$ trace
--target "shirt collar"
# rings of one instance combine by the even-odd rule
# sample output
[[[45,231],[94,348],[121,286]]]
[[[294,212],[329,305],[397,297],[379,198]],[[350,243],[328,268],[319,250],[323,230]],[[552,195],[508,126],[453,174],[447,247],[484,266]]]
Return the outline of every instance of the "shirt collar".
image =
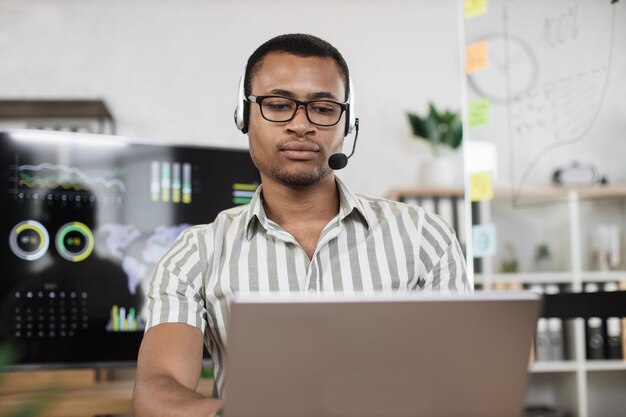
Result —
[[[253,236],[254,231],[256,222],[264,223],[266,220],[265,212],[264,211],[262,201],[262,183],[257,189],[253,196],[248,209],[245,220],[245,236],[247,240],[251,240]]]
[[[355,194],[337,177],[335,177],[340,200],[339,219],[341,221],[354,213],[358,215],[369,230],[370,223],[367,219],[366,213],[362,206],[361,202]],[[245,224],[245,236],[247,240],[252,240],[257,223],[266,229],[268,228],[268,220],[265,213],[262,202],[262,184],[257,189],[251,201],[246,215]]]
[[[370,223],[367,218],[365,210],[363,208],[361,200],[337,177],[335,177],[340,199],[340,211],[339,209],[340,221],[352,214],[353,212],[360,216],[360,217],[368,230]]]

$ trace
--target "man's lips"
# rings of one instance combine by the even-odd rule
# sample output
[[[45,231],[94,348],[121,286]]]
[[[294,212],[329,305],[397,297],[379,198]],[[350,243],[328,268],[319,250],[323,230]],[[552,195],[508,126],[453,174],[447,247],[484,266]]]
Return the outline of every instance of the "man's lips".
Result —
[[[314,159],[320,151],[320,147],[314,143],[308,142],[288,142],[279,147],[282,154],[289,159],[303,160],[307,160]]]
[[[320,148],[319,146],[311,142],[287,142],[280,147],[281,151],[303,151],[318,152]]]

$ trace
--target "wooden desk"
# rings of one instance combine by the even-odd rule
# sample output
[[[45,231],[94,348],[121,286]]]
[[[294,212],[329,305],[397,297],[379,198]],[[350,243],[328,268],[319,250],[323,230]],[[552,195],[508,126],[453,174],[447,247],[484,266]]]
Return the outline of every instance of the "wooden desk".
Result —
[[[75,371],[20,372],[13,375],[5,375],[5,379],[0,382],[0,416],[11,416],[26,404],[30,404],[42,399],[42,404],[37,417],[82,417],[100,415],[132,414],[132,400],[133,380],[109,381],[99,382],[95,380],[93,370]],[[197,392],[209,396],[213,393],[213,379],[201,379]]]

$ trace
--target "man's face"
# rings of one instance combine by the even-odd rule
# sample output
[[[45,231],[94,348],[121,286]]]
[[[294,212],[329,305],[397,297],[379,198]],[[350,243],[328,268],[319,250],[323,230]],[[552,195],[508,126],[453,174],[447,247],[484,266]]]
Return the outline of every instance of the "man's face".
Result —
[[[315,184],[329,174],[328,157],[334,153],[340,152],[345,125],[345,112],[337,125],[326,127],[314,125],[308,120],[304,107],[299,107],[294,118],[290,121],[277,123],[268,121],[263,118],[258,104],[251,102],[248,134],[251,157],[261,174],[263,181],[270,180],[294,188],[304,188]],[[300,100],[327,99],[345,103],[345,89],[338,67],[332,58],[312,57],[300,57],[290,54],[273,52],[263,57],[261,64],[252,81],[252,96],[276,95]]]

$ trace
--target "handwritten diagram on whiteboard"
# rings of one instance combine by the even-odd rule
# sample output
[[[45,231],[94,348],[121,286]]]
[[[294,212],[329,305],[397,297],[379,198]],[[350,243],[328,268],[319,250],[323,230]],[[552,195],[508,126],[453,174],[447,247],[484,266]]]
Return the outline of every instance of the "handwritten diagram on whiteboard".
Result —
[[[599,170],[618,164],[616,152],[621,152],[621,161],[625,159],[626,151],[608,150],[606,155],[598,151],[604,140],[621,138],[622,149],[626,149],[626,134],[617,127],[615,120],[626,119],[626,107],[619,109],[626,101],[615,97],[626,92],[626,69],[623,64],[626,44],[621,37],[624,33],[624,3],[616,0],[538,1],[510,0],[490,3],[489,15],[473,30],[467,30],[472,42],[487,42],[489,65],[480,71],[467,72],[471,98],[489,100],[493,109],[492,120],[500,118],[506,121],[480,131],[471,131],[472,138],[485,137],[497,143],[503,160],[508,155],[506,166],[502,166],[513,188],[514,203],[524,204],[524,190],[533,185],[548,184],[555,169],[574,162],[589,163]],[[614,85],[620,86],[621,90],[615,91]],[[616,66],[616,56],[620,64]]]

